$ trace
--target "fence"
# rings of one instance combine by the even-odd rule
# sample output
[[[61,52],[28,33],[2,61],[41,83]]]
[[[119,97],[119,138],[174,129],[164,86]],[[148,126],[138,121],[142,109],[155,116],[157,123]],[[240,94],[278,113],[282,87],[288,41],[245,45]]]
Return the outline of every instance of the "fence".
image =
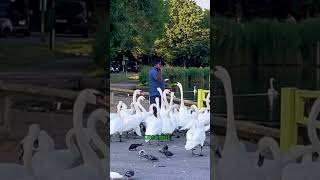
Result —
[[[37,99],[41,96],[51,97],[68,100],[75,100],[79,92],[75,91],[58,89],[54,88],[50,88],[38,86],[26,85],[20,84],[16,84],[0,83],[0,132],[4,134],[7,134],[12,131],[10,131],[10,124],[9,111],[12,103],[11,98],[11,96],[19,94],[29,95],[33,95],[37,97]]]
[[[198,91],[198,96],[197,103],[198,109],[201,109],[203,106],[203,102],[205,101],[206,97],[206,93],[207,93],[211,92],[209,90],[199,89],[198,89],[197,93]]]
[[[296,88],[281,88],[281,118],[280,141],[280,146],[282,151],[287,151],[291,147],[297,144],[298,136],[298,126],[301,125],[306,126],[308,119],[305,115],[306,113],[306,102],[311,99],[316,99],[314,98],[320,97],[320,91],[301,90]],[[316,127],[320,128],[319,122]]]
[[[134,92],[134,90],[124,89],[116,88],[112,88],[111,86],[110,90],[111,98],[110,97],[112,105],[114,103],[113,101],[114,97],[112,96],[114,96],[114,92],[122,94],[133,94]],[[197,105],[197,103],[189,100],[184,100],[185,105]],[[180,99],[176,98],[175,98],[172,100],[176,103],[180,103],[181,101]],[[144,92],[145,95],[149,97],[149,93],[148,92]],[[168,100],[170,99],[167,96]]]

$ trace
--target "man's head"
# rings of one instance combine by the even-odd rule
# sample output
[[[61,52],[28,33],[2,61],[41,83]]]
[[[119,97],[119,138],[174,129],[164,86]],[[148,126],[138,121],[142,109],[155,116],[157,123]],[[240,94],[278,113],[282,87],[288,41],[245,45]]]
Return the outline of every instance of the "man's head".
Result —
[[[162,67],[162,61],[159,59],[158,58],[155,62],[155,66],[157,69],[161,69]]]

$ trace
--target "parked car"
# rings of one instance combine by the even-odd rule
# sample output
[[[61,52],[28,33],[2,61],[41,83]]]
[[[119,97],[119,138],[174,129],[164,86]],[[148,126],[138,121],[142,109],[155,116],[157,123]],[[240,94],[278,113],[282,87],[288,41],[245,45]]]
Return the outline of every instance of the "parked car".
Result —
[[[5,37],[10,33],[13,31],[13,26],[11,20],[8,18],[7,13],[7,4],[2,4],[1,2],[0,7],[0,37]]]
[[[57,1],[56,8],[55,6],[56,12],[56,21],[55,19],[56,25],[56,32],[59,33],[75,33],[80,34],[84,37],[88,37],[88,14],[86,4],[85,2],[81,1],[67,0],[69,1]]]
[[[128,61],[127,64],[127,70],[133,72],[138,72],[139,66],[137,62],[133,61]]]
[[[113,73],[119,73],[120,71],[120,69],[118,65],[113,63],[110,65],[110,72]]]
[[[11,32],[12,34],[13,28],[12,24],[10,20],[11,19],[5,18],[0,18],[0,37],[7,37]]]
[[[28,7],[24,4],[28,1],[15,0],[11,0],[10,2],[1,4],[2,7],[0,11],[3,13],[4,17],[10,20],[12,28],[11,32],[16,33],[20,33],[24,35],[25,36],[30,36],[30,13],[27,13]]]

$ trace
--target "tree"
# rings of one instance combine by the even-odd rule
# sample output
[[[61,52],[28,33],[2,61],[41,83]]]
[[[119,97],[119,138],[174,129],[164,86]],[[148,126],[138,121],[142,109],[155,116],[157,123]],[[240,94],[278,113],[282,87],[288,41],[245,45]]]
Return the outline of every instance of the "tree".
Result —
[[[169,19],[165,26],[165,33],[163,38],[156,41],[156,53],[164,58],[167,63],[172,64],[174,60],[181,60],[182,65],[186,66],[189,60],[197,60],[206,59],[209,55],[209,22],[205,22],[209,20],[209,11],[204,11],[192,0],[168,0],[168,11]]]
[[[153,50],[155,40],[161,36],[163,32],[164,26],[164,22],[166,18],[166,14],[165,1],[161,0],[111,0],[111,25],[112,29],[111,40],[110,44],[112,56],[116,55],[118,51],[131,51],[136,57],[143,54],[151,54]]]

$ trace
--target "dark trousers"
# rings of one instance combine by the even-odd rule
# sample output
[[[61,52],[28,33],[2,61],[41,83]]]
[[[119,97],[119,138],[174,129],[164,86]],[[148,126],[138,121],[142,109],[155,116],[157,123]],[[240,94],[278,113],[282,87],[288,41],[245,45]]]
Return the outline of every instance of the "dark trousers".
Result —
[[[161,103],[160,96],[158,95],[154,96],[151,96],[150,99],[150,106],[152,104],[156,104],[155,98],[156,99],[158,96],[159,100],[159,105],[161,108]],[[155,117],[157,113],[157,110],[154,106],[153,108],[154,113]]]

